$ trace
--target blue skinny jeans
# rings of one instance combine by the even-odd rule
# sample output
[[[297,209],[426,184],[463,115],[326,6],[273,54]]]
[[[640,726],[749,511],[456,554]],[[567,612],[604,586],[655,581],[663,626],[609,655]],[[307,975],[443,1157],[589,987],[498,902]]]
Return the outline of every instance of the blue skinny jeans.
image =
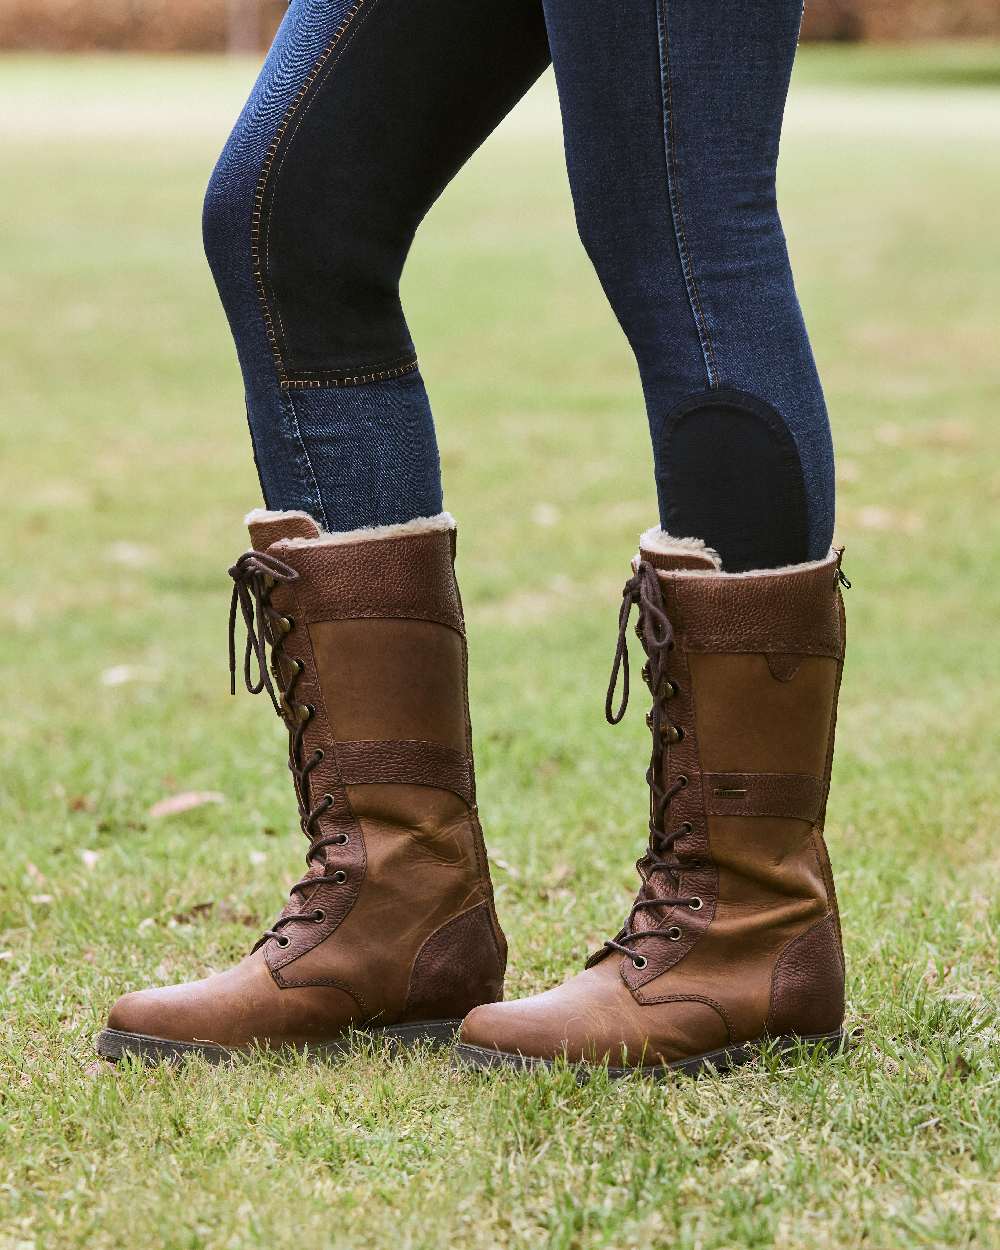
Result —
[[[265,500],[270,508],[306,510],[330,531],[397,522],[442,510],[439,458],[430,407],[399,298],[399,280],[416,228],[451,178],[552,60],[562,108],[566,157],[580,236],[637,360],[648,417],[661,524],[674,535],[704,538],[732,571],[814,559],[827,551],[833,530],[833,454],[825,406],[792,277],[775,195],[775,173],[783,111],[798,35],[802,0],[293,0],[256,83],[211,178],[203,211],[206,251],[233,332],[245,383],[250,428]]]

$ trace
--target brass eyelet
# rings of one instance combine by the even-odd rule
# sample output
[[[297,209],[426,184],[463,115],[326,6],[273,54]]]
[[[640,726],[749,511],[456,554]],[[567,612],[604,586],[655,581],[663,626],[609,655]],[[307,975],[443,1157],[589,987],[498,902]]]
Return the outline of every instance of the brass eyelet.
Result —
[[[668,939],[672,941],[678,941],[682,936],[682,931],[679,926],[673,925],[665,932]]]
[[[279,631],[284,635],[290,633],[294,625],[293,618],[286,616],[280,616],[275,623]]]
[[[313,753],[317,764],[321,763],[325,758],[325,751],[321,748],[317,748]]]
[[[688,907],[695,912],[701,910],[704,904],[702,899],[698,896],[693,896],[688,903]]]
[[[682,728],[669,722],[660,726],[660,731],[661,737],[669,743],[676,743],[682,740],[684,736],[684,732]]]
[[[346,845],[349,841],[349,835],[346,833],[337,834],[333,840],[332,845]]]
[[[320,908],[314,910],[312,917],[314,923],[320,924],[324,922],[326,918],[326,912]]]
[[[682,788],[686,787],[689,783],[689,779],[687,775],[681,774],[676,779],[676,784]]]
[[[648,961],[644,956],[639,955],[632,957],[631,961],[634,969],[641,971],[647,967]]]
[[[662,696],[666,701],[675,697],[679,694],[679,688],[674,681],[667,679],[664,684],[662,692]]]
[[[679,828],[678,832],[682,835],[686,835],[692,833],[694,828],[692,823],[689,821],[684,821]]]
[[[290,945],[291,940],[289,936],[285,935],[279,935],[275,940],[278,946],[282,948],[285,948]]]
[[[309,704],[298,704],[295,708],[295,715],[299,722],[306,723],[312,718],[315,713],[315,708]]]
[[[331,879],[336,884],[342,884],[347,881],[348,873],[343,870],[339,870],[334,873]]]

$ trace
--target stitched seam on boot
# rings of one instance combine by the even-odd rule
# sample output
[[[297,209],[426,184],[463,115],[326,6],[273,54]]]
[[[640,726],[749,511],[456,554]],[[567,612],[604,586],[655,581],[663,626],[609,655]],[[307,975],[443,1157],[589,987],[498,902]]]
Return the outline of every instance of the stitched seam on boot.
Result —
[[[363,829],[351,805],[347,790],[340,778],[338,769],[335,779],[343,791],[344,802],[353,821],[353,834],[361,850],[361,859],[359,877],[355,896],[343,916],[331,929],[317,932],[313,941],[286,963],[280,963],[276,969],[266,960],[273,978],[280,984],[279,975],[284,967],[289,967],[302,957],[333,936],[357,904],[367,876],[367,852]],[[305,626],[306,639],[316,680],[317,701],[322,705],[323,713],[333,743],[333,726],[326,702],[310,630]],[[285,987],[291,984],[337,984],[358,1001],[357,995],[339,982],[322,980],[290,983],[285,981]],[[300,911],[307,910],[316,889],[301,895]],[[324,881],[317,879],[317,888],[322,888]],[[301,620],[301,614],[296,611],[296,618]],[[363,1003],[358,1003],[364,1011]],[[335,751],[332,758],[336,761]]]
[[[339,989],[349,996],[355,1002],[363,1016],[367,1016],[368,1010],[364,997],[347,983],[337,978],[323,978],[319,977],[297,980],[284,977],[281,969],[272,970],[272,976],[281,989],[288,989],[318,987],[330,987]]]
[[[727,1030],[727,1040],[730,1044],[734,1041],[735,1033],[731,1019],[728,1013],[721,1003],[709,997],[695,994],[672,994],[663,996],[649,997],[642,995],[640,1000],[643,1005],[659,1005],[674,1002],[696,1002],[707,1006],[715,1010],[722,1020]]]

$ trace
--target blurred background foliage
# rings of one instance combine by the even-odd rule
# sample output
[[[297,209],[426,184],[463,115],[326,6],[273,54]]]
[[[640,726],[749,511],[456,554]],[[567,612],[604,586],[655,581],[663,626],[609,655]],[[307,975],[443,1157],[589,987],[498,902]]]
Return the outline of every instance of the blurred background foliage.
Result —
[[[228,49],[247,53],[267,46],[286,6],[286,0],[4,0],[0,10],[0,49],[70,51],[76,50],[209,51]],[[1000,36],[1000,2],[996,0],[807,0],[802,38],[813,40],[912,40]]]

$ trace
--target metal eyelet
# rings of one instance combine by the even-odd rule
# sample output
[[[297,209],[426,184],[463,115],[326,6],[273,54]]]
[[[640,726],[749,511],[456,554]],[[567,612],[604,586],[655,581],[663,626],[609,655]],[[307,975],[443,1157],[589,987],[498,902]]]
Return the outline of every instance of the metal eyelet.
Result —
[[[689,778],[685,775],[681,774],[676,779],[676,784],[682,788],[686,787],[689,783]]]
[[[278,946],[282,948],[285,948],[290,945],[291,940],[289,936],[285,935],[279,935],[275,940]]]
[[[281,633],[285,635],[291,632],[294,625],[294,622],[292,618],[287,616],[281,616],[277,619],[276,624]]]
[[[328,803],[329,806],[333,806],[335,802],[334,795],[327,793],[323,795],[322,801]]]
[[[310,704],[298,704],[295,709],[296,718],[302,723],[308,722],[315,714],[315,708]]]
[[[678,832],[682,835],[686,835],[692,833],[694,828],[693,825],[690,821],[684,821],[679,828]]]
[[[299,659],[293,658],[290,659],[291,673],[292,676],[297,676],[304,670],[304,663]]]
[[[694,896],[689,900],[688,905],[689,908],[694,911],[698,911],[702,909],[703,905],[703,901],[699,896]]]
[[[641,971],[647,967],[648,961],[644,956],[639,955],[632,957],[631,961],[634,969]]]
[[[675,682],[669,679],[665,681],[662,692],[662,697],[666,700],[676,697],[679,693],[679,688]]]
[[[314,923],[320,924],[324,922],[326,918],[326,912],[320,908],[314,910],[312,917]]]
[[[348,873],[343,870],[339,870],[334,873],[331,879],[335,884],[343,884],[347,879]]]
[[[660,731],[661,737],[670,743],[676,743],[682,740],[684,736],[684,729],[671,723],[667,723],[660,726]]]
[[[313,754],[317,764],[321,763],[325,758],[325,753],[322,748],[317,748]]]
[[[668,939],[672,941],[678,941],[682,936],[682,931],[679,926],[673,925],[665,932]]]
[[[349,835],[346,833],[343,833],[336,835],[331,844],[334,845],[346,845],[349,841]]]

